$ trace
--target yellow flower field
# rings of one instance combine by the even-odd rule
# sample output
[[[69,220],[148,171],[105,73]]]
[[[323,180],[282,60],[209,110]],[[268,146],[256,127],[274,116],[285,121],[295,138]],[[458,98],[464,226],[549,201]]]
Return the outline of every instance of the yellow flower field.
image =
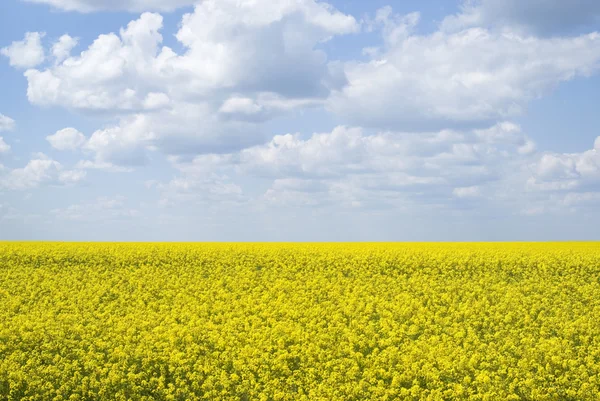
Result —
[[[600,400],[600,243],[422,244],[236,244],[0,243],[0,399],[15,400],[328,400]]]

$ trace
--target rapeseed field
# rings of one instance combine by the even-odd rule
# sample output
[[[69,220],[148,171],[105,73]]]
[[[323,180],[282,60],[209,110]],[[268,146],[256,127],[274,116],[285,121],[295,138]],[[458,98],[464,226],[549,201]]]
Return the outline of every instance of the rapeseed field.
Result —
[[[232,400],[600,400],[600,243],[414,244],[230,244],[26,243],[0,242],[0,400]]]

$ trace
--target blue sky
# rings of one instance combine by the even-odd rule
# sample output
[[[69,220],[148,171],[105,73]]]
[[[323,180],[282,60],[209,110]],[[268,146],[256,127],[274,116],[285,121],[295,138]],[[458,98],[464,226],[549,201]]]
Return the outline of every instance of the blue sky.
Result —
[[[396,1],[232,0],[4,0],[0,10],[0,239],[154,241],[441,241],[552,240],[600,239],[600,56],[600,2],[545,0]]]

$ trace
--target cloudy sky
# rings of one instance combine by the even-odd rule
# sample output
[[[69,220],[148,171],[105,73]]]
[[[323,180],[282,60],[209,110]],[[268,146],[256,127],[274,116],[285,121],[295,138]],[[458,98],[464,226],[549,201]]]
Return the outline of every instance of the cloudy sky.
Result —
[[[459,241],[600,239],[600,2],[596,0],[469,0],[464,2],[449,0],[352,0],[324,2],[311,0],[1,0],[0,11],[0,239],[204,241]]]

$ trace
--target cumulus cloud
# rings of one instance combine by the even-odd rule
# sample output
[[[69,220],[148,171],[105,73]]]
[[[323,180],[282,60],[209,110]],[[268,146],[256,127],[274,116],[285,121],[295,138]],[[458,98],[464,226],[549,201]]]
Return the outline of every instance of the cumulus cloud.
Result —
[[[30,160],[25,167],[0,171],[0,188],[11,190],[25,190],[38,187],[43,184],[54,185],[67,185],[76,183],[82,180],[85,176],[85,172],[80,172],[64,169],[62,164],[40,153]]]
[[[484,129],[408,133],[389,131],[369,132],[362,128],[339,126],[330,132],[314,134],[306,139],[298,134],[277,135],[266,144],[254,146],[234,153],[200,155],[191,160],[170,158],[180,175],[167,184],[153,182],[152,188],[160,188],[164,204],[204,199],[217,188],[239,188],[239,194],[246,204],[258,207],[306,207],[326,210],[342,208],[370,210],[392,209],[406,212],[431,208],[439,211],[494,210],[498,213],[533,215],[577,210],[591,207],[600,195],[600,160],[598,156],[600,138],[596,141],[594,149],[573,154],[539,152],[517,124],[501,122]],[[265,188],[256,194],[242,192],[240,183],[249,180],[259,183],[256,188]]]
[[[339,90],[334,90],[328,104],[329,109],[351,123],[358,125],[403,130],[433,130],[452,127],[460,128],[491,125],[496,121],[520,115],[529,101],[547,93],[560,83],[578,76],[588,76],[597,71],[600,64],[600,34],[595,32],[574,37],[558,37],[546,38],[524,35],[510,31],[495,32],[479,26],[454,32],[439,31],[426,35],[416,35],[412,31],[419,18],[392,16],[388,10],[376,19],[383,27],[384,46],[367,62],[348,62],[345,66],[348,84]]]
[[[78,39],[65,34],[60,37],[53,45],[51,50],[54,57],[56,63],[60,63],[70,56],[71,50],[78,44]]]
[[[420,13],[415,12],[404,15],[394,14],[391,6],[385,6],[376,11],[374,19],[367,17],[366,24],[368,30],[371,31],[381,28],[383,41],[388,48],[396,45],[409,37],[413,33],[414,29],[420,20]],[[367,48],[366,54],[377,54],[377,48]]]
[[[15,121],[11,118],[0,113],[0,132],[5,131],[9,131],[15,128]]]
[[[19,68],[29,68],[34,67],[40,64],[44,61],[45,57],[44,49],[40,40],[46,35],[44,33],[36,32],[27,32],[23,41],[15,41],[9,46],[0,49],[0,54],[1,54],[9,58],[10,65]]]
[[[169,97],[165,93],[157,92],[149,92],[146,96],[143,102],[143,108],[149,110],[154,110],[163,108],[168,107],[171,101]]]
[[[175,107],[147,114],[140,113],[123,117],[118,125],[104,128],[95,131],[84,146],[83,150],[93,155],[93,160],[83,162],[87,167],[113,169],[117,167],[130,168],[146,164],[154,152],[158,150],[167,155],[180,155],[190,157],[200,153],[226,153],[263,142],[269,138],[257,128],[257,124],[245,121],[224,120],[207,105],[181,102]]]
[[[462,198],[483,196],[483,187],[496,185],[510,173],[514,175],[525,168],[531,155],[519,152],[519,148],[530,141],[515,124],[503,122],[484,130],[459,131],[447,130],[420,133],[380,132],[371,135],[360,128],[340,126],[328,133],[317,133],[306,139],[296,134],[278,135],[266,144],[248,148],[236,153],[201,155],[188,162],[173,161],[184,177],[203,177],[209,174],[221,174],[239,177],[258,177],[272,183],[263,195],[263,200],[280,204],[288,202],[298,205],[335,204],[351,206],[387,207],[427,202],[446,202],[453,197]]]
[[[31,103],[38,105],[52,105],[114,117],[118,123],[103,127],[92,134],[84,149],[94,153],[93,160],[84,160],[81,165],[96,166],[142,165],[147,159],[149,151],[158,149],[167,154],[189,154],[207,152],[228,152],[263,142],[269,138],[259,127],[260,123],[294,109],[323,105],[330,90],[344,83],[343,71],[333,63],[329,63],[325,53],[317,47],[334,36],[357,32],[360,27],[353,17],[343,14],[327,4],[309,0],[280,3],[264,0],[249,2],[207,0],[197,5],[192,13],[185,14],[176,36],[184,50],[179,54],[162,44],[161,31],[163,20],[159,14],[145,13],[115,34],[100,35],[89,47],[77,55],[67,56],[73,40],[63,37],[58,43],[65,44],[56,49],[56,63],[45,69],[30,69],[25,72],[28,82],[27,94]]]
[[[148,57],[152,57],[152,50],[156,51],[156,46],[162,38],[157,31],[163,23],[160,15],[145,13],[140,19],[129,24],[129,29],[140,32],[135,40],[128,30],[122,30],[123,41],[115,34],[102,35],[92,43],[89,48],[78,56],[70,57],[43,71],[31,69],[24,73],[28,80],[28,89],[27,94],[31,103],[42,105],[60,105],[65,107],[86,110],[128,110],[141,109],[144,93],[140,94],[134,88],[139,85],[137,81],[144,76],[144,72],[135,70],[137,66],[145,63],[144,51],[149,52]]]
[[[53,148],[63,151],[66,150],[75,150],[81,148],[86,142],[86,137],[80,132],[74,128],[69,127],[58,131],[55,134],[47,136],[46,138]]]
[[[144,164],[146,157],[144,149],[148,147],[151,141],[155,136],[151,128],[148,124],[148,119],[141,115],[127,121],[123,126],[112,127],[95,131],[91,136],[85,145],[85,150],[89,150],[95,154],[95,161],[101,164],[104,163],[129,166],[140,165]]]
[[[158,32],[162,25],[162,17],[157,14],[144,13],[139,19],[130,23],[126,29],[122,29],[120,37],[112,33],[99,36],[89,47],[77,56],[68,57],[45,70],[30,69],[25,74],[28,80],[28,97],[31,103],[42,105],[58,105],[74,109],[107,111],[114,110],[142,110],[144,97],[151,92],[152,66],[162,36]]]
[[[289,2],[273,2],[265,0],[245,3],[227,0],[218,2],[206,1],[196,7],[195,12],[184,16],[182,26],[177,35],[178,40],[188,49],[185,57],[173,60],[177,69],[192,78],[190,89],[197,91],[206,89],[207,84],[246,90],[278,93],[291,97],[323,94],[336,78],[326,65],[326,54],[314,47],[319,43],[325,41],[332,36],[357,32],[359,27],[353,17],[341,13],[325,3],[319,3],[312,0]]]
[[[508,28],[522,32],[543,35],[549,35],[569,33],[580,27],[588,27],[600,21],[600,3],[595,0],[576,0],[572,1],[552,0],[531,0],[527,1],[513,0],[465,0],[462,5],[460,13],[445,18],[441,25],[443,30],[459,30],[475,26],[484,26],[496,28]]]
[[[328,67],[325,53],[314,48],[321,42],[334,35],[356,32],[358,25],[353,17],[345,15],[324,4],[309,0],[281,3],[264,0],[250,3],[242,3],[232,0],[207,0],[196,6],[194,13],[185,14],[176,37],[186,50],[180,55],[167,46],[160,47],[162,40],[161,30],[163,19],[159,14],[144,13],[117,34],[112,33],[101,35],[80,55],[67,58],[46,70],[27,70],[29,100],[35,104],[51,104],[86,110],[139,110],[149,106],[164,105],[171,99],[177,100],[220,97],[213,91],[262,92],[273,92],[287,97],[326,96],[328,88],[338,80],[336,72]],[[73,41],[65,39],[58,52],[62,58]]]
[[[598,180],[598,143],[589,151],[571,154],[541,152],[510,118],[523,112],[529,101],[544,95],[562,82],[596,73],[600,64],[600,36],[597,32],[557,38],[528,7],[540,9],[540,2],[516,3],[502,11],[498,0],[487,0],[465,3],[459,15],[446,18],[437,32],[418,35],[419,13],[399,15],[386,6],[364,21],[365,30],[381,32],[381,45],[364,49],[362,61],[331,61],[321,45],[332,37],[359,32],[358,21],[327,4],[313,0],[279,1],[204,0],[182,17],[173,48],[163,45],[163,17],[146,11],[117,32],[100,35],[87,48],[74,50],[78,39],[64,34],[51,46],[49,64],[26,70],[28,100],[34,105],[57,106],[104,119],[88,138],[74,128],[66,128],[46,137],[55,150],[80,150],[81,159],[73,171],[42,155],[22,168],[0,172],[0,188],[28,189],[43,184],[64,184],[82,181],[88,168],[128,172],[165,153],[179,174],[171,181],[152,181],[150,188],[159,192],[163,207],[185,201],[203,205],[227,203],[248,205],[253,202],[283,206],[413,209],[417,207],[454,208],[481,206],[485,202],[509,205],[534,213],[552,210],[552,204],[573,207],[595,203]],[[313,108],[330,110],[342,125],[325,133],[275,135],[265,122],[295,110]],[[102,9],[157,10],[179,7],[190,2],[135,1],[37,0],[65,10],[94,11]],[[78,216],[104,208],[101,201],[58,210],[56,216]],[[581,28],[588,20],[580,13],[570,24]],[[11,128],[11,120],[0,117],[0,130]],[[26,39],[2,50],[8,52],[33,40]],[[555,12],[565,5],[545,1]],[[594,4],[580,0],[594,16]],[[498,14],[497,25],[490,16]]]
[[[464,132],[449,130],[427,133],[382,132],[368,136],[362,128],[338,126],[330,133],[314,134],[311,138],[304,140],[296,135],[289,134],[274,137],[270,143],[241,151],[239,157],[239,162],[242,167],[260,174],[283,175],[302,175],[328,177],[341,176],[354,173],[367,174],[376,172],[389,173],[396,171],[409,174],[413,179],[407,180],[407,184],[442,179],[444,175],[453,173],[447,168],[451,166],[465,171],[455,175],[458,180],[462,175],[466,180],[468,176],[463,174],[472,169],[477,175],[479,165],[504,157],[504,152],[515,150],[528,141],[517,126],[510,123],[501,123],[489,129]],[[497,133],[494,137],[490,132]]]
[[[272,93],[260,93],[253,98],[233,95],[224,101],[218,110],[219,115],[223,120],[230,121],[263,122],[280,115],[291,110],[308,108],[321,107],[325,104],[325,99],[313,98],[309,97],[305,98],[286,98],[280,95]]]
[[[121,165],[118,165],[108,162],[96,160],[81,160],[74,166],[78,169],[84,170],[93,169],[98,170],[102,170],[106,172],[133,172],[134,168],[130,167],[126,167]]]
[[[538,190],[555,191],[585,192],[591,190],[600,191],[600,136],[595,141],[593,149],[578,153],[545,153],[541,157],[532,167],[533,173],[528,182],[531,187]]]
[[[100,11],[121,11],[140,12],[152,10],[161,11],[172,11],[179,8],[193,5],[202,0],[24,0],[32,3],[45,4],[57,9],[67,11],[74,11],[86,13]]]
[[[10,148],[11,149],[10,145],[9,145],[4,141],[3,137],[0,137],[0,154],[9,152]]]
[[[227,113],[238,113],[250,115],[259,113],[261,110],[261,106],[256,103],[253,99],[236,97],[232,97],[225,102],[220,108],[220,112]]]

